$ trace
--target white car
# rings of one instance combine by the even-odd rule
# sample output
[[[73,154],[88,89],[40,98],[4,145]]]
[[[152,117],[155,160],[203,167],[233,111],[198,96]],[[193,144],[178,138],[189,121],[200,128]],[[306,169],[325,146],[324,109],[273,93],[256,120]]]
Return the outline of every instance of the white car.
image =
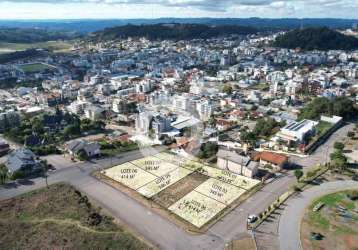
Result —
[[[249,223],[252,223],[256,221],[258,218],[256,215],[249,215],[247,219],[248,224]]]

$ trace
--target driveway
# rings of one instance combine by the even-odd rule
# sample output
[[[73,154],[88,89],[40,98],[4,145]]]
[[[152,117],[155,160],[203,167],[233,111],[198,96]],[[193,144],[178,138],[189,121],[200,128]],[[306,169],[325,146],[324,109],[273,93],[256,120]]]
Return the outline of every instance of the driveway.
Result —
[[[329,182],[313,187],[302,192],[286,201],[287,205],[283,211],[279,223],[279,237],[280,249],[285,250],[297,250],[302,249],[300,239],[300,229],[301,221],[303,217],[305,210],[313,200],[322,196],[326,194],[337,192],[343,190],[349,189],[358,188],[358,182],[354,181],[336,181],[334,182]]]

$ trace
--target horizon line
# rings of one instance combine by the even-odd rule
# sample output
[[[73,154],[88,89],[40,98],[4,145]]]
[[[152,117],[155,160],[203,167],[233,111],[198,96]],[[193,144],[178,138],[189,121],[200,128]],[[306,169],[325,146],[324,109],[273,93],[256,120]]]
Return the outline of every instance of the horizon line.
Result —
[[[149,18],[151,17],[145,18],[147,17],[139,18],[99,18],[101,17],[95,18],[54,18],[56,19],[48,18],[6,18],[2,19],[0,16],[0,21],[60,21],[81,21],[85,20],[96,21],[100,21],[123,20],[147,20],[170,19],[211,19],[215,20],[215,19],[219,20],[228,19],[238,19],[236,20],[245,19],[265,19],[276,20],[289,19],[293,19],[304,20],[302,19],[313,20],[325,19],[334,20],[357,20],[358,22],[358,18],[351,18],[329,17],[277,17],[279,18],[273,17],[254,17],[256,16],[250,17],[173,17],[167,16],[169,17],[163,17]]]

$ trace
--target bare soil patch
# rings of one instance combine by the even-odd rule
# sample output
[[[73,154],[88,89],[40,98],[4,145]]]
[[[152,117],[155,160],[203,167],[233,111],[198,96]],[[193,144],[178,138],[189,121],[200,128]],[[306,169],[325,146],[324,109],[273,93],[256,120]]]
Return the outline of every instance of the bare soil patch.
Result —
[[[153,201],[166,208],[168,208],[169,207],[182,198],[194,189],[204,182],[209,179],[209,177],[204,175],[197,172],[194,172],[179,181],[160,192],[159,193],[152,197]]]

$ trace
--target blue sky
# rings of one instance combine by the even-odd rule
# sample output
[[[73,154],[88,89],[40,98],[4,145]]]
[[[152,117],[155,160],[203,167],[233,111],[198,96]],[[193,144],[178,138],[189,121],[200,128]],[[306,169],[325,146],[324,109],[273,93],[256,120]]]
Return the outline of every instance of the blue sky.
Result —
[[[0,0],[0,19],[66,19],[99,18],[105,19],[114,18],[148,18],[171,17],[264,17],[272,18],[293,17],[303,18],[304,17],[314,17],[351,18],[358,19],[358,0],[61,0]]]

